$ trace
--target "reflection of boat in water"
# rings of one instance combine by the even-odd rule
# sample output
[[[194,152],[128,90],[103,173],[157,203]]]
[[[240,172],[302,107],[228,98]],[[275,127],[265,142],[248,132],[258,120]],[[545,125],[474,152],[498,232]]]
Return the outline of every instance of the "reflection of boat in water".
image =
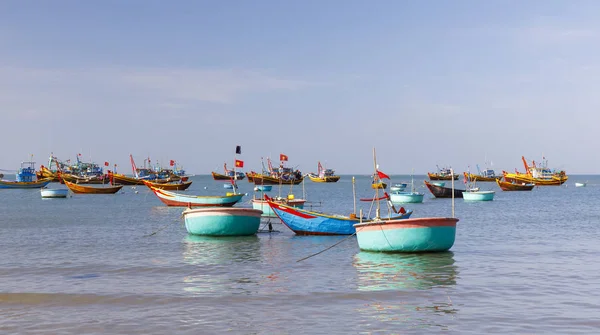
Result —
[[[358,291],[373,291],[407,289],[430,289],[435,287],[455,285],[458,272],[457,268],[454,264],[453,252],[410,254],[396,254],[367,252],[361,251],[353,257],[353,265],[357,271]]]
[[[184,291],[199,295],[220,295],[224,292],[249,293],[255,292],[258,279],[248,274],[262,261],[260,246],[260,240],[256,235],[228,237],[219,237],[188,235],[183,240],[183,261],[188,264],[199,266],[199,271],[184,271],[182,280],[184,284]],[[236,271],[227,271],[231,266],[235,267]],[[200,270],[208,266],[206,271]],[[214,270],[219,268],[223,270]]]

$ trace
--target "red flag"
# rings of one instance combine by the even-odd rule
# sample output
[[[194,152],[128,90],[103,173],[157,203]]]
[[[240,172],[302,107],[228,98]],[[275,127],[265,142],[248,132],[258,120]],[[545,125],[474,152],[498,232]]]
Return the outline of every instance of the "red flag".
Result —
[[[104,164],[105,166],[109,166],[109,162],[106,162],[105,160]]]
[[[464,173],[464,183],[466,184],[468,182],[467,175],[468,174]]]
[[[78,153],[78,156],[82,156],[82,154],[80,153]]]
[[[174,166],[175,165],[175,161],[174,160],[170,160],[170,166]]]
[[[377,171],[378,177],[381,179],[386,179],[384,178],[390,179],[390,177],[386,174],[378,170]]]
[[[239,168],[243,168],[244,164],[245,163],[241,160],[235,160],[235,166]]]
[[[288,156],[284,154],[280,154],[280,161],[288,161]]]

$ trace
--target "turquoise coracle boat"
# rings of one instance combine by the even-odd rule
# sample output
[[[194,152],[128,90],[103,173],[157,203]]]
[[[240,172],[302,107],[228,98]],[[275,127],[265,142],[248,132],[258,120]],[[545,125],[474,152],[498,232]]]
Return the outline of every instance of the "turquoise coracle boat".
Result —
[[[184,218],[185,226],[188,232],[195,235],[216,236],[244,236],[256,234],[260,225],[260,220],[262,211],[249,208],[206,207],[205,208],[187,209],[182,213]]]
[[[493,200],[495,193],[495,191],[464,191],[463,194],[463,199],[466,201],[489,201]]]
[[[355,224],[357,239],[360,249],[366,251],[389,252],[432,252],[447,251],[453,246],[455,239],[457,218],[432,217],[430,218],[415,218],[411,219],[378,221]]]

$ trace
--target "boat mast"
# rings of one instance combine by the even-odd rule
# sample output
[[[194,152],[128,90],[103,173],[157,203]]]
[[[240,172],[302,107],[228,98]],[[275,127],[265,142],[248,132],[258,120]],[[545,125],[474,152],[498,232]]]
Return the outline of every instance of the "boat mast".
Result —
[[[376,151],[374,146],[373,151],[374,172],[374,180],[376,185],[378,184],[378,181],[381,182],[381,179],[379,178],[376,160]],[[376,193],[375,201],[377,203],[375,220],[379,220],[380,218],[380,206],[378,198],[379,198],[378,191],[379,189],[377,185],[375,189]]]

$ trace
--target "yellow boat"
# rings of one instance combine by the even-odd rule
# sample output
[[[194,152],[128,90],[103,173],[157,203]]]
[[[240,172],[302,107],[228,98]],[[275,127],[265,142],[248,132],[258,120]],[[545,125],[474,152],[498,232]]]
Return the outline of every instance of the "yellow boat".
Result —
[[[469,180],[475,180],[478,182],[494,182],[498,180],[502,179],[502,176],[487,176],[469,173],[470,172],[464,172],[465,177]]]
[[[379,182],[377,183],[372,183],[371,186],[373,189],[386,189],[387,185],[387,184],[383,182]]]
[[[318,162],[318,173],[310,173],[307,175],[311,181],[316,182],[323,183],[336,182],[340,179],[340,175],[335,175],[335,171],[331,169],[324,169],[321,164],[322,163]]]
[[[544,157],[542,163],[539,167],[533,160],[531,165],[528,164],[526,159],[522,155],[522,160],[527,173],[520,173],[517,171],[514,173],[503,171],[504,177],[507,182],[534,184],[537,186],[557,186],[561,185],[567,181],[568,177],[564,171],[556,171],[552,170],[547,167],[547,161]]]

